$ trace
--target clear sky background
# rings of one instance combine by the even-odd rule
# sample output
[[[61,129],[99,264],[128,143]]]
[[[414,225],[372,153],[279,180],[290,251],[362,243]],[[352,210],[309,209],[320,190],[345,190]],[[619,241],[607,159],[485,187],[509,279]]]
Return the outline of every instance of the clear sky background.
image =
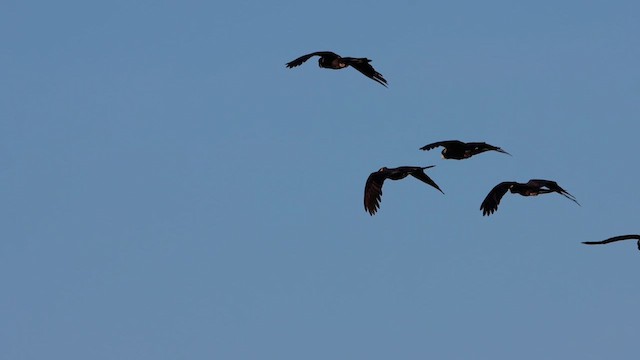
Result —
[[[120,1],[4,1],[0,13],[0,359],[638,359],[640,253],[633,241],[592,247],[579,243],[640,231],[639,214],[640,3],[636,1],[393,1]],[[445,195],[411,178],[385,184],[381,210],[372,218],[363,209],[363,188],[368,175],[382,166],[437,165],[427,172],[442,188]],[[502,180],[526,181],[532,178],[554,179],[577,198],[581,207],[555,193],[530,199],[507,193],[497,213],[483,218],[478,206],[491,188]],[[285,63],[311,51],[329,50],[345,56],[368,57],[389,82],[387,89],[352,69],[337,71],[318,68],[316,57],[296,69],[285,69]],[[451,139],[483,141],[505,148],[513,157],[493,152],[462,161],[440,159],[440,150],[418,151],[426,143]]]

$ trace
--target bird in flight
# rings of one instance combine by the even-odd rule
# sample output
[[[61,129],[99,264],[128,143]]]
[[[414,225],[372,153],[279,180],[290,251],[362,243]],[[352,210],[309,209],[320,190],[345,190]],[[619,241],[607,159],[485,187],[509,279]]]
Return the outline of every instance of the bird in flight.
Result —
[[[313,56],[319,56],[318,64],[322,68],[335,69],[339,70],[351,66],[366,76],[386,87],[387,87],[387,82],[382,75],[375,70],[370,64],[371,60],[366,58],[342,57],[335,53],[328,51],[320,51],[304,55],[286,64],[286,68],[292,68],[301,65]]]
[[[498,147],[482,142],[470,142],[466,143],[458,140],[450,140],[446,141],[435,142],[421,147],[420,150],[427,151],[439,147],[444,147],[441,153],[443,159],[452,159],[459,160],[466,159],[478,154],[488,151],[495,151],[509,155],[509,153]]]
[[[623,240],[627,240],[631,239],[638,240],[637,244],[638,246],[639,251],[640,249],[640,235],[622,235],[620,236],[616,236],[605,240],[599,241],[590,241],[582,242],[583,244],[592,245],[608,244],[609,243]]]
[[[536,195],[555,192],[561,194],[579,205],[575,197],[559,186],[555,181],[539,179],[530,179],[527,183],[509,182],[503,182],[495,186],[488,194],[480,206],[484,216],[488,216],[497,211],[499,203],[502,198],[508,191],[519,194],[523,196],[538,196]]]
[[[394,168],[383,167],[377,171],[370,174],[366,182],[364,194],[364,205],[365,209],[370,215],[374,215],[379,208],[381,199],[383,182],[387,179],[394,180],[400,180],[410,175],[419,180],[435,188],[444,194],[440,188],[423,170],[434,167],[434,165],[423,167],[405,166]]]

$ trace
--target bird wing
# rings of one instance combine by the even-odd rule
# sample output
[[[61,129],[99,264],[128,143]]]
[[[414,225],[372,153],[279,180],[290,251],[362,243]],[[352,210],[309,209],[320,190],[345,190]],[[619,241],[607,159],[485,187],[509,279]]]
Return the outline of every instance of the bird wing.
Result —
[[[444,193],[436,183],[425,173],[424,172],[422,168],[414,172],[411,172],[410,175],[419,180],[435,188],[444,194]]]
[[[581,243],[591,245],[602,244],[607,244],[609,243],[618,241],[631,239],[640,240],[640,235],[620,235],[622,236],[617,236],[613,237],[600,241],[590,241],[583,242]]]
[[[532,179],[527,183],[540,187],[545,187],[551,191],[549,192],[555,192],[560,194],[574,202],[580,206],[580,205],[574,196],[565,190],[561,187],[555,181],[540,179]]]
[[[312,57],[315,56],[332,56],[339,57],[338,55],[332,52],[326,51],[321,51],[319,52],[315,52],[308,54],[302,56],[286,64],[287,69],[288,68],[292,68],[298,66],[302,64]]]
[[[370,78],[384,86],[387,87],[387,82],[382,75],[375,70],[371,64],[370,66],[370,60],[366,58],[352,58],[348,57],[343,59],[345,63],[351,66],[366,76]]]
[[[450,146],[456,144],[463,144],[463,142],[456,140],[447,140],[449,141],[444,141],[436,142],[426,145],[420,148],[420,150],[427,151],[441,146],[445,147]]]
[[[471,150],[473,155],[479,154],[483,152],[490,151],[495,151],[509,155],[512,155],[510,154],[499,147],[498,147],[488,144],[484,142],[469,142],[471,143],[467,143],[467,145]]]
[[[480,208],[483,212],[483,216],[488,216],[496,211],[501,200],[501,199],[506,193],[512,185],[517,184],[516,182],[502,182],[494,187],[488,194],[481,204]]]
[[[382,194],[382,188],[385,178],[384,174],[379,172],[371,173],[366,182],[364,193],[364,208],[370,215],[374,215],[380,207],[381,198]]]

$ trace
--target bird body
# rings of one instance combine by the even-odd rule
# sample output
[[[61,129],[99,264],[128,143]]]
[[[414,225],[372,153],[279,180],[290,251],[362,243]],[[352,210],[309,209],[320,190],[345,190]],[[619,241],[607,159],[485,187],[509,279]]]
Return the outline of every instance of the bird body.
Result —
[[[370,64],[371,60],[366,58],[342,57],[335,53],[328,51],[320,51],[304,55],[286,64],[286,68],[291,68],[296,67],[302,64],[315,55],[320,57],[318,61],[319,67],[323,68],[339,70],[351,66],[366,76],[386,87],[387,86],[387,82],[382,75],[375,70]]]
[[[501,183],[495,186],[488,194],[479,208],[483,211],[483,216],[488,216],[497,211],[500,201],[507,191],[524,196],[538,196],[536,195],[555,192],[561,194],[579,205],[575,197],[559,186],[555,181],[539,179],[532,179],[525,183],[521,183],[510,181]]]
[[[583,244],[592,245],[608,244],[609,243],[618,241],[627,240],[631,239],[638,240],[637,244],[639,251],[640,249],[640,235],[620,235],[622,236],[617,236],[600,241],[590,241],[582,242]]]
[[[441,153],[444,159],[451,159],[460,160],[469,158],[472,156],[488,151],[495,151],[509,155],[509,153],[498,147],[482,142],[470,142],[466,143],[458,140],[448,140],[432,143],[421,147],[420,150],[427,151],[439,147],[444,147]]]
[[[382,185],[386,179],[395,180],[400,180],[405,178],[410,175],[419,180],[435,188],[443,193],[439,186],[424,172],[425,169],[434,167],[434,165],[425,167],[405,166],[394,168],[383,167],[376,172],[371,173],[366,182],[364,194],[364,205],[365,209],[370,215],[374,215],[380,207],[382,192]]]

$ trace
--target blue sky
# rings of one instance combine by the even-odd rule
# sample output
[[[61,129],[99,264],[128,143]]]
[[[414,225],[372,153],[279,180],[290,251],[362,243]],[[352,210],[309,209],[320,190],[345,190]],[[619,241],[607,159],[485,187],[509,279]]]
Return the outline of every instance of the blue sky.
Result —
[[[508,1],[397,2],[373,5],[369,2],[185,1],[7,2],[0,13],[0,183],[2,240],[0,244],[0,351],[6,359],[328,359],[604,359],[636,359],[640,256],[632,241],[594,248],[579,243],[639,232],[637,187],[640,79],[638,37],[640,4],[634,1],[544,1],[518,4]],[[366,177],[380,166],[437,165],[427,171],[446,195],[412,179],[385,184],[381,209],[373,218],[363,210],[362,199]],[[556,194],[527,198],[507,194],[496,214],[484,218],[478,208],[488,191],[500,181],[526,181],[532,178],[554,179],[577,198],[581,207]],[[315,58],[295,69],[285,69],[285,62],[320,49],[355,57],[368,57],[389,82],[388,90],[351,69],[333,71],[318,68]],[[430,142],[450,139],[490,142],[513,154],[486,153],[465,161],[442,160],[438,151],[422,152],[417,149]]]

